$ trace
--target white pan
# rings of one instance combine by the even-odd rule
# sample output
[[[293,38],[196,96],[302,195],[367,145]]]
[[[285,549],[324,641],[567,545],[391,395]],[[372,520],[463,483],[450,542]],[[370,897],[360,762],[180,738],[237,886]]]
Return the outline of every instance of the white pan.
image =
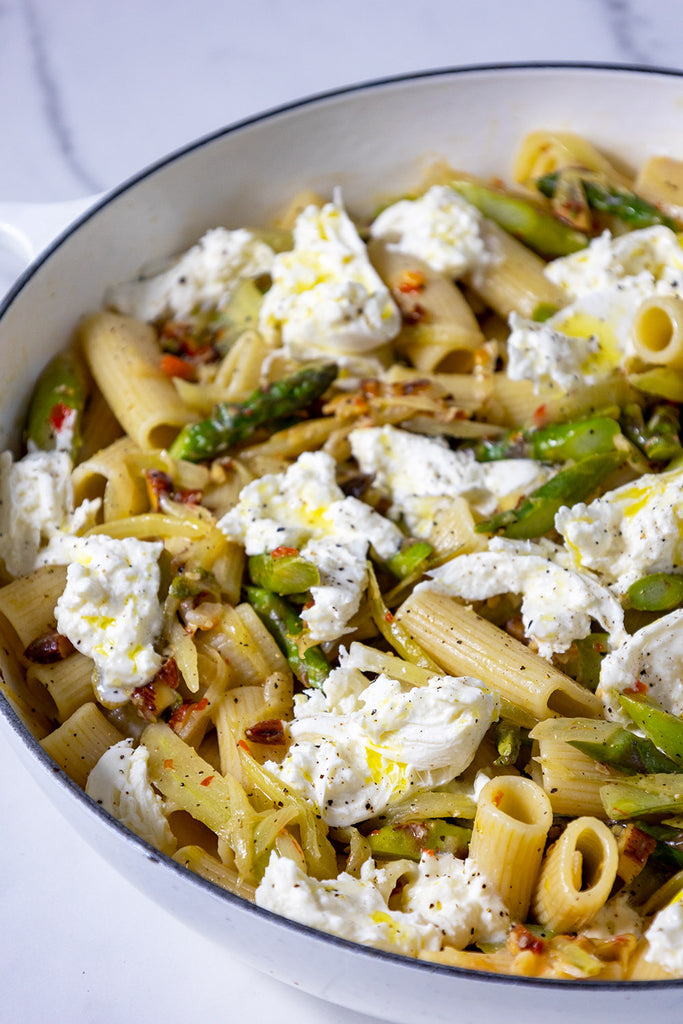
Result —
[[[374,197],[412,186],[426,164],[441,155],[457,168],[505,177],[522,134],[537,127],[576,131],[635,166],[650,152],[683,157],[683,76],[671,72],[585,66],[468,67],[374,83],[314,98],[230,127],[160,162],[98,203],[29,268],[0,308],[0,446],[17,445],[28,394],[45,360],[66,343],[82,312],[99,308],[106,285],[132,277],[141,264],[186,248],[207,228],[265,223],[284,202],[304,186],[326,193],[339,184],[352,211],[372,208]],[[188,923],[252,965],[323,998],[398,1023],[524,1020],[525,1024],[565,1022],[634,1024],[648,1017],[660,1024],[682,1020],[683,982],[593,983],[529,980],[495,976],[427,964],[364,948],[292,923],[223,892],[164,857],[106,815],[48,760],[25,728],[0,697],[2,737],[15,742],[29,770],[80,833],[125,876]]]

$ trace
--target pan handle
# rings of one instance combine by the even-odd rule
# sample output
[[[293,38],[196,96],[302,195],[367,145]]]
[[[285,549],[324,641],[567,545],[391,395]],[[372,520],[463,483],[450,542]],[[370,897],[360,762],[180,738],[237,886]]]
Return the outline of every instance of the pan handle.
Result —
[[[44,203],[0,202],[0,249],[9,250],[22,264],[27,265],[73,221],[102,198],[103,193],[62,202]]]

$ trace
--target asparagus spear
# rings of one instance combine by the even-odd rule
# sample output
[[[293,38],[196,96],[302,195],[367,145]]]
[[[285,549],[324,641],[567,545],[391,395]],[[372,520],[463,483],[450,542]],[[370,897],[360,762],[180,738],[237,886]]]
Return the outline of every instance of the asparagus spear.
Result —
[[[410,577],[431,554],[433,549],[429,542],[415,540],[410,542],[384,563],[385,567],[400,580]]]
[[[659,749],[680,767],[683,767],[683,720],[665,711],[661,708],[625,694],[620,694],[619,699],[621,707]]]
[[[677,771],[678,765],[659,750],[651,740],[637,736],[626,729],[617,726],[609,737],[601,742],[591,742],[575,740],[569,741],[572,746],[599,762],[617,769],[628,775],[645,775],[655,773],[673,773]]]
[[[251,436],[256,429],[276,420],[283,419],[307,407],[323,394],[335,379],[338,372],[336,364],[328,363],[305,368],[264,388],[259,388],[241,404],[220,403],[215,406],[212,416],[198,423],[184,427],[180,432],[169,449],[169,454],[174,458],[197,462],[212,458]]]
[[[261,620],[271,633],[281,649],[297,679],[306,687],[322,688],[323,684],[329,673],[329,665],[320,646],[311,646],[301,655],[296,639],[303,631],[303,622],[292,606],[282,598],[265,589],[257,587],[246,587],[247,599]]]
[[[680,419],[678,408],[671,404],[660,404],[655,407],[646,424],[640,406],[631,403],[624,408],[621,419],[622,429],[626,437],[634,443],[650,461],[667,462],[679,457],[683,452],[679,437]]]
[[[536,251],[548,257],[563,256],[587,247],[588,237],[583,233],[574,230],[555,217],[545,212],[527,200],[492,189],[472,181],[458,180],[451,182],[452,187],[485,216]]]
[[[64,352],[56,355],[41,372],[32,395],[28,412],[25,433],[26,439],[42,450],[65,449],[75,459],[81,440],[81,421],[87,395],[85,370],[81,362],[73,352]]]
[[[557,462],[571,459],[579,460],[591,455],[615,451],[614,439],[620,432],[618,423],[610,417],[602,416],[560,424],[554,424],[538,429],[511,430],[501,437],[480,442],[475,449],[475,457],[481,462],[512,458],[528,457],[543,461]]]
[[[595,692],[599,682],[602,659],[609,649],[608,634],[604,632],[594,632],[583,638],[574,640],[569,652],[562,662],[563,669],[574,679],[592,692]]]
[[[630,191],[580,175],[580,180],[588,205],[596,211],[611,214],[633,228],[643,228],[655,225],[663,225],[674,231],[679,231],[677,223],[652,204]],[[561,172],[552,172],[537,179],[536,186],[541,193],[547,197],[552,198],[557,190]]]
[[[320,575],[316,566],[291,549],[276,549],[276,551],[261,555],[251,556],[248,561],[248,567],[251,580],[256,586],[280,595],[301,594],[320,583]]]
[[[494,728],[494,733],[498,756],[493,764],[504,766],[514,765],[520,753],[522,737],[520,727],[512,722],[501,719]]]
[[[427,819],[422,821],[396,825],[386,825],[368,835],[372,857],[391,858],[404,858],[419,861],[424,850],[447,852],[462,858],[466,856],[471,836],[471,829],[438,819]]]
[[[626,454],[617,451],[591,455],[561,471],[525,498],[517,509],[499,513],[487,521],[479,523],[476,527],[476,532],[499,532],[512,539],[528,539],[543,535],[553,528],[555,516],[561,505],[572,505],[585,500],[594,492],[607,476],[620,467],[626,459]]]
[[[683,604],[683,575],[671,573],[654,573],[635,581],[628,590],[628,595],[633,608],[644,611],[670,611]]]

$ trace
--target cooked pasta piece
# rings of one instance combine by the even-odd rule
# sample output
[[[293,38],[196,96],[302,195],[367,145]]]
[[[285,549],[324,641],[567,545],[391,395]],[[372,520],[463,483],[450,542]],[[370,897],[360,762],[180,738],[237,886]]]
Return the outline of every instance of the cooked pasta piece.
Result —
[[[110,723],[95,703],[89,702],[79,707],[73,714],[48,736],[41,741],[41,745],[45,751],[74,782],[84,789],[89,774],[106,750],[123,739],[121,732]]]
[[[683,300],[675,296],[654,296],[645,300],[639,307],[633,320],[632,339],[635,354],[645,362],[672,367],[679,370],[683,369]]]
[[[549,850],[543,863],[533,898],[534,913],[541,924],[556,932],[576,932],[590,923],[608,899],[616,878],[618,856],[616,839],[604,823],[594,818],[583,816],[572,821]]]
[[[89,365],[95,379],[121,426],[141,449],[168,447],[180,428],[193,420],[192,414],[181,400],[171,382],[159,368],[160,354],[155,332],[149,325],[122,315],[102,312],[85,318],[78,333]]]
[[[584,813],[600,818],[606,818],[600,794],[601,787],[611,781],[621,777],[619,772],[598,762],[570,744],[570,739],[599,741],[603,725],[608,731],[614,730],[611,723],[589,721],[580,719],[569,718],[565,719],[550,719],[535,726],[530,735],[537,745],[536,761],[540,766],[544,788],[549,794],[554,813],[571,816]]]
[[[667,156],[652,156],[642,165],[635,180],[634,191],[645,199],[659,207],[671,217],[679,221],[683,220],[683,161]]]
[[[411,596],[398,610],[397,617],[413,638],[452,675],[475,675],[507,700],[523,709],[537,720],[564,715],[598,716],[602,705],[594,695],[515,639],[468,608],[445,596],[428,590],[421,590]]]
[[[126,436],[117,440],[77,466],[72,476],[75,506],[86,500],[102,498],[103,518],[105,522],[132,516],[144,511],[150,506],[144,479],[139,473],[133,473],[129,464],[129,457],[140,450],[131,438]]]
[[[487,783],[479,795],[469,854],[486,879],[492,883],[502,898],[513,920],[526,921],[529,905],[543,855],[547,833],[552,823],[552,811],[549,799],[543,789],[531,780],[514,776],[502,776]]]
[[[515,160],[513,173],[515,181],[526,184],[546,174],[567,168],[581,168],[602,173],[615,183],[627,188],[631,188],[631,179],[622,173],[586,139],[573,133],[539,130],[527,134],[523,139]]]

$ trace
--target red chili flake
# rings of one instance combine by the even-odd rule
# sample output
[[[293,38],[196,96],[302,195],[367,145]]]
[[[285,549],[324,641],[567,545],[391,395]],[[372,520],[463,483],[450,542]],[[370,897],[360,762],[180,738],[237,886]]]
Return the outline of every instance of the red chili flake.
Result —
[[[401,275],[398,285],[399,292],[408,293],[423,290],[426,282],[425,275],[421,271],[413,270],[406,270]]]
[[[637,694],[645,694],[648,692],[648,688],[646,684],[641,680],[636,680],[633,686],[623,690],[623,693],[628,695]]]
[[[179,671],[175,658],[169,657],[163,663],[153,681],[163,684],[173,689],[177,689],[179,682]]]
[[[311,599],[305,603],[302,608],[302,610],[307,610],[313,607],[315,602]]]
[[[173,759],[170,758],[163,761],[163,765],[164,769],[171,770],[175,769],[174,768],[174,763]]]
[[[70,420],[72,420],[75,414],[75,410],[59,400],[52,408],[49,415],[49,420],[50,424],[56,433],[59,433]]]
[[[433,849],[423,849],[422,852],[425,856],[435,857],[435,850]]]
[[[164,375],[170,378],[174,377],[186,380],[192,381],[196,379],[196,374],[195,367],[185,359],[171,353],[166,353],[161,357],[159,365],[160,369]]]
[[[180,503],[187,505],[196,505],[200,504],[203,494],[202,490],[193,490],[185,488],[175,492],[174,491],[173,498]]]
[[[387,610],[384,616],[385,621],[389,623],[393,622],[395,617],[391,611]]]
[[[169,496],[173,490],[173,482],[170,476],[161,470],[155,469],[148,469],[144,473],[147,492],[152,510],[156,512],[159,508],[160,497],[164,496]]]
[[[202,780],[201,779],[200,785],[204,787],[208,787],[211,784],[215,777],[215,775],[211,775]]]
[[[251,750],[246,742],[242,740],[239,740],[237,746],[241,748],[243,750],[250,755],[251,755]]]
[[[503,799],[503,791],[497,791],[492,797],[492,802],[496,807],[500,806]]]
[[[533,417],[534,425],[539,427],[545,424],[547,415],[547,404],[540,404],[534,412]]]
[[[272,550],[271,555],[272,558],[277,559],[290,556],[295,556],[299,554],[299,549],[295,547],[279,546]]]
[[[366,379],[361,382],[361,392],[365,395],[371,397],[379,397],[381,393],[381,385],[379,381],[375,379]]]

